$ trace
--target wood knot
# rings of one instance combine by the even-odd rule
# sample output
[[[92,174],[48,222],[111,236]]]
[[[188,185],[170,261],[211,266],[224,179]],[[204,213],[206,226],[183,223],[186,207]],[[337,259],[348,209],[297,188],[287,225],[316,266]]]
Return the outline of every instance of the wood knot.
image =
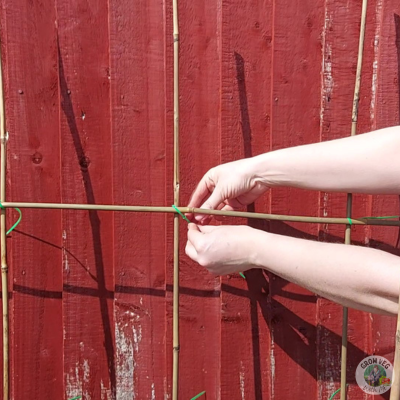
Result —
[[[36,164],[40,164],[42,162],[43,158],[42,154],[38,152],[35,152],[32,156],[31,158],[33,163]]]
[[[84,156],[80,158],[79,163],[82,171],[87,171],[88,168],[91,162],[89,158],[86,156]]]

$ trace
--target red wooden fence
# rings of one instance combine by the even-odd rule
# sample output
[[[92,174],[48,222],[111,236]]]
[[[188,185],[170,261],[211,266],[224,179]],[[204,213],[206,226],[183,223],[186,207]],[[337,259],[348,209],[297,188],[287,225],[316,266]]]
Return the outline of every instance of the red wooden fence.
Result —
[[[152,205],[172,205],[172,2],[160,0],[1,0],[1,35],[7,95],[7,128],[10,134],[8,158],[8,201]],[[13,399],[68,399],[82,394],[83,399],[171,399],[172,338],[172,217],[163,215],[50,210],[24,210],[22,225],[8,237],[10,268],[11,312],[11,386]],[[284,147],[349,136],[361,9],[361,2],[344,0],[223,0],[179,1],[181,44],[181,191],[184,204],[203,173],[214,165]],[[340,385],[341,308],[277,277],[253,270],[246,281],[234,275],[217,279],[187,259],[183,250],[186,227],[182,223],[180,399],[188,399],[206,389],[206,399],[327,399]],[[359,133],[399,123],[400,7],[398,0],[370,0],[360,107]],[[395,319],[349,310],[349,399],[368,399],[355,384],[355,367],[368,353],[393,358]],[[254,206],[256,211],[298,215],[345,216],[345,195],[276,188]],[[344,227],[256,221],[256,228],[323,241],[343,242]],[[397,253],[397,228],[354,227],[354,242]],[[387,196],[355,196],[354,216],[398,214],[398,198]],[[10,210],[9,221],[16,216]]]

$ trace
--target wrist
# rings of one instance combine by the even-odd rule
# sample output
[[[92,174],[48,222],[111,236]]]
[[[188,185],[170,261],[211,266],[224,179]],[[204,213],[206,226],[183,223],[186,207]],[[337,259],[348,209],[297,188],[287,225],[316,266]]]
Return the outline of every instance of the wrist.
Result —
[[[248,228],[252,231],[246,235],[246,252],[248,255],[248,263],[255,268],[265,268],[265,253],[271,239],[273,235],[267,232],[262,231],[254,228]]]
[[[253,157],[252,162],[252,175],[255,182],[265,186],[269,188],[283,186],[288,186],[290,182],[289,176],[288,175],[284,168],[286,164],[281,162],[282,158],[282,150],[277,150],[257,156]]]

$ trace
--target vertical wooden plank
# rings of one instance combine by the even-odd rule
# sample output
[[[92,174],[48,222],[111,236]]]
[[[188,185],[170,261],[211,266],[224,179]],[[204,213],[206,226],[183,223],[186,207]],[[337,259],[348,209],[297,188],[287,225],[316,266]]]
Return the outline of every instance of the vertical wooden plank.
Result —
[[[379,17],[379,23],[376,29],[374,44],[375,44],[374,79],[373,101],[371,101],[371,120],[373,127],[377,129],[400,124],[400,12],[400,4],[396,1],[379,1],[377,3],[377,13]],[[371,315],[371,339],[372,345],[371,352],[382,356],[393,362],[394,356],[394,341],[396,325],[396,318],[376,315]],[[400,256],[399,243],[399,228],[372,227],[370,231],[369,246],[384,250]],[[374,196],[371,206],[371,214],[379,216],[390,215],[399,215],[399,196]]]
[[[273,58],[272,120],[272,150],[319,141],[320,101],[321,32],[324,24],[324,5],[313,1],[300,1],[282,2],[276,1],[274,17]],[[316,297],[304,289],[274,277],[270,285],[272,297],[272,326],[275,342],[275,395],[279,398],[317,398],[316,374],[317,369],[316,360],[312,355],[316,353]],[[271,212],[280,214],[311,215],[317,214],[319,205],[319,193],[285,188],[271,190]],[[277,233],[311,239],[316,239],[318,232],[316,225],[284,224],[272,224],[272,230]],[[290,377],[290,386],[285,382]]]
[[[57,155],[59,148],[59,118],[57,50],[55,3],[47,0],[39,3],[16,1],[7,5],[4,15],[7,29],[2,38],[6,43],[7,130],[10,134],[8,153],[8,171],[9,187],[7,198],[12,200],[38,202],[60,202],[60,161]],[[11,398],[63,398],[63,384],[62,273],[61,242],[61,211],[23,210],[23,223],[7,239],[12,250],[9,260],[13,288],[12,327],[10,334],[12,339]],[[8,224],[18,218],[17,212],[9,212]]]
[[[351,112],[351,88],[355,86],[345,85],[339,79],[342,69],[348,67],[337,54],[337,39],[338,34],[346,23],[348,10],[342,7],[336,9],[334,1],[324,0],[325,6],[324,24],[322,32],[322,51],[323,55],[322,64],[320,130],[320,140],[324,141],[342,137],[346,134],[346,131],[350,132],[350,121],[343,121],[343,117],[335,118],[340,104],[337,100],[345,89],[349,117]],[[318,397],[323,398],[329,398],[340,386],[340,367],[342,307],[326,299],[319,298],[317,304],[317,365]],[[320,196],[320,203],[319,216],[345,215],[346,207],[346,194],[330,193],[322,192]],[[324,242],[329,241],[344,241],[344,230],[342,226],[328,225],[320,225],[319,240]],[[355,55],[356,48],[352,42],[351,51]],[[340,128],[344,123],[346,129]],[[350,60],[354,61],[354,56]]]
[[[373,0],[368,2],[367,23],[365,38],[363,62],[361,87],[357,130],[357,134],[362,134],[372,130],[371,121],[371,108],[374,80],[374,66],[375,52],[374,48],[376,23],[379,22],[379,15],[376,11],[379,6],[379,1]],[[351,310],[349,313],[349,337],[347,379],[349,384],[348,397],[356,399],[358,398],[363,399],[371,397],[362,392],[355,381],[355,372],[358,365],[363,358],[367,355],[372,354],[371,343],[371,324],[373,319],[373,315],[363,312]],[[353,213],[355,217],[371,215],[371,206],[373,197],[365,195],[354,196]],[[354,229],[352,235],[352,240],[355,245],[369,245],[369,241],[370,227],[359,229]],[[359,29],[361,17],[361,9],[356,10],[358,17],[357,29]],[[359,34],[358,32],[356,45],[358,46]],[[360,326],[366,327],[360,331]],[[354,74],[354,65],[351,70]]]
[[[348,398],[361,399],[367,398],[369,396],[362,392],[355,380],[355,374],[357,366],[366,355],[370,354],[371,334],[371,316],[367,313],[349,309],[348,346],[347,381],[349,386],[348,389]],[[360,97],[358,113],[357,135],[362,134],[371,130],[370,106],[371,102],[374,51],[373,50],[374,24],[375,14],[374,9],[375,1],[373,0],[368,2],[367,22],[363,55],[362,75],[360,93]],[[349,13],[354,13],[355,16],[351,23],[352,26],[356,25],[357,32],[354,37],[355,39],[354,64],[351,65],[348,75],[353,82],[353,88],[355,83],[358,57],[358,50],[360,35],[361,9],[362,4]],[[372,196],[359,194],[353,196],[353,217],[358,217],[370,214],[370,205],[372,200]],[[368,244],[368,235],[369,229],[359,227],[352,230],[351,241],[353,245],[363,245]],[[349,132],[351,132],[351,118],[349,118]],[[365,327],[365,329],[361,331],[360,326]],[[354,97],[354,88],[351,96]],[[348,53],[347,60],[351,57]],[[347,43],[351,43],[347,37]],[[351,134],[347,132],[345,136]]]
[[[112,155],[112,137],[110,131],[110,79],[108,13],[107,3],[99,0],[79,1],[57,0],[59,43],[59,67],[61,98],[61,128],[62,200],[66,202],[113,204]],[[64,343],[65,395],[67,399],[81,394],[85,398],[112,398],[116,388],[113,303],[114,290],[113,263],[113,214],[105,212],[87,212],[65,211],[62,215],[65,295],[64,308]]]
[[[389,126],[398,125],[400,121],[399,68],[399,49],[400,45],[399,30],[399,9],[400,5],[394,1],[388,1],[381,4],[382,9],[381,14],[382,21],[379,33],[379,51],[376,99],[375,105],[376,107],[376,120],[377,128]]]
[[[112,110],[114,203],[125,204],[163,206],[165,198],[165,117],[164,46],[163,5],[162,0],[135,1],[110,1],[110,25]],[[114,235],[117,239],[114,248],[116,295],[115,300],[116,380],[116,398],[121,399],[153,399],[164,398],[164,387],[166,374],[165,359],[165,216],[158,214],[117,213],[115,217]]]
[[[181,205],[187,204],[192,191],[206,171],[219,163],[219,142],[218,138],[219,116],[220,58],[218,44],[218,29],[219,13],[218,2],[208,0],[204,2],[191,2],[179,1],[180,63],[180,191]],[[208,398],[218,398],[219,390],[220,320],[220,279],[210,275],[205,269],[193,262],[184,253],[187,235],[187,223],[180,221],[180,247],[181,251],[180,278],[180,381],[179,398],[188,399],[205,390]],[[168,175],[167,185],[172,185],[172,176]],[[172,152],[169,150],[167,158],[171,160]],[[168,225],[172,223],[173,218],[169,217]],[[170,198],[168,196],[168,204],[172,204]]]
[[[361,3],[337,2],[326,0],[325,5],[325,20],[323,32],[323,54],[321,104],[321,141],[330,140],[349,136],[351,129],[351,113],[355,81],[361,12]],[[327,398],[340,387],[342,316],[342,307],[320,297],[318,301],[318,334],[317,338],[318,380],[318,393],[323,398]],[[368,398],[358,387],[355,381],[355,371],[358,364],[370,351],[370,315],[349,309],[348,354],[347,379],[349,384],[348,398]],[[371,130],[370,108],[374,69],[374,34],[378,16],[375,11],[377,1],[369,1],[366,34],[357,135]],[[346,216],[346,195],[342,193],[321,193],[320,202],[320,216]],[[319,240],[338,243],[344,241],[344,226],[324,225],[320,227]],[[370,215],[371,196],[353,195],[353,217]],[[358,245],[368,245],[368,236],[369,228],[355,227],[352,231],[352,243]]]
[[[8,104],[10,101],[9,89],[8,68],[7,39],[7,19],[4,1],[2,1],[1,4],[0,27],[1,55],[2,61],[3,89],[7,121],[6,122],[6,131],[12,123],[9,121]],[[13,353],[12,349],[13,345],[13,308],[13,284],[12,286],[13,275],[12,270],[9,266],[8,271],[8,296],[9,308],[8,313],[9,335],[8,342],[9,340],[9,369],[8,373],[9,377],[8,390],[11,394],[12,386],[12,379]],[[9,162],[7,157],[6,174],[6,199],[12,197],[10,196],[9,173]],[[0,346],[0,356],[3,364],[4,361],[3,354],[3,330],[4,326],[2,317],[0,324],[1,333]],[[9,265],[12,256],[11,245],[6,242],[7,248],[7,261]],[[5,390],[3,386],[4,380],[4,371],[2,371],[0,378],[0,383],[3,394]],[[6,222],[9,215],[10,211],[7,211],[6,216]],[[6,146],[6,155],[10,154]]]
[[[263,0],[252,2],[228,0],[222,2],[222,20],[221,43],[222,54],[221,83],[221,162],[227,162],[264,153],[269,150],[270,132],[271,61],[272,49],[272,2]],[[273,347],[270,348],[268,284],[266,277],[261,271],[252,271],[246,274],[246,280],[237,275],[222,277],[221,334],[221,398],[242,398],[257,399],[273,397],[274,361]],[[254,206],[248,206],[249,211],[269,212],[269,198],[266,196]],[[268,228],[268,224],[249,222],[254,228],[264,229]],[[246,224],[244,220],[239,221],[226,219],[223,224]]]
[[[219,83],[218,22],[219,8],[213,1],[203,4],[178,2],[180,41],[180,170],[181,180],[180,184],[181,204],[188,203],[190,195],[201,177],[208,169],[219,163],[219,149],[218,140],[215,136],[219,125]],[[187,225],[181,222],[180,229],[181,266],[180,283],[180,380],[179,395],[185,398],[191,398],[205,389],[208,396],[219,396],[219,346],[220,342],[219,325],[219,279],[209,276],[203,268],[189,260],[184,253],[187,234]],[[173,204],[173,156],[172,95],[173,91],[172,12],[171,2],[165,1],[164,6],[165,29],[166,129],[166,204]],[[167,263],[166,277],[167,285],[166,307],[167,317],[166,351],[167,369],[166,395],[171,395],[172,364],[172,317],[173,233],[171,216],[167,216],[166,235]]]
[[[173,9],[171,0],[163,0],[164,20],[164,65],[165,87],[165,144],[166,148],[165,161],[165,204],[173,204],[174,200],[173,181],[174,160],[173,155],[173,93],[174,72],[173,45]],[[165,215],[165,230],[166,262],[165,279],[166,285],[165,304],[166,320],[165,343],[165,362],[166,376],[164,388],[166,398],[172,398],[173,351],[173,238],[174,234],[173,219],[170,215]],[[180,19],[180,12],[178,9],[178,24]],[[181,49],[180,51],[180,59],[183,57]],[[179,199],[182,203],[183,198]]]
[[[2,68],[4,100],[10,97],[8,95],[9,90],[8,87],[7,58],[6,35],[6,25],[5,5],[3,1],[1,2],[0,25],[0,47],[2,63],[1,68]],[[13,306],[12,285],[9,284],[12,282],[12,274],[9,268],[8,273],[8,289],[9,293],[8,295],[9,309],[8,314],[9,333],[13,332]],[[0,347],[1,347],[0,354],[2,362],[4,361],[3,354],[3,317],[0,323],[1,332]],[[9,337],[9,365],[12,366],[11,348],[12,350],[12,339],[10,334]],[[8,170],[6,165],[6,198],[9,197],[9,186],[7,176]],[[0,387],[3,388],[3,394],[4,392],[3,384],[4,380],[4,371],[0,375]],[[11,246],[7,246],[8,255],[7,256],[7,261],[9,264],[10,256]],[[10,384],[9,382],[8,389],[10,391],[11,382]],[[8,372],[10,377],[11,368]],[[8,215],[6,212],[6,220]],[[8,105],[5,106],[7,109]],[[1,299],[1,304],[3,303]]]

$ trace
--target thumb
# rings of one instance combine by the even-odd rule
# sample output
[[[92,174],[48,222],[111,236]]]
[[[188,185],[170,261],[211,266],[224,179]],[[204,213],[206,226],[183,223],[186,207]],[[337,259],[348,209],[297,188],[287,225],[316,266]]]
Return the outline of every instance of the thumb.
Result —
[[[209,225],[205,225],[203,226],[196,226],[198,230],[204,234],[210,233],[214,231],[222,228],[222,226]]]
[[[206,200],[200,208],[209,210],[213,210],[218,209],[219,205],[224,202],[224,198],[220,190],[216,187],[209,198]],[[207,218],[207,216],[202,214],[199,214],[195,216],[195,220],[199,222],[200,222]]]
[[[199,241],[201,241],[203,234],[200,230],[195,224],[192,223],[188,225],[188,232],[187,234],[188,240],[195,249],[197,249],[197,244],[198,246]]]
[[[196,231],[201,232],[200,228],[195,224],[193,223],[189,223],[188,225],[188,229],[189,231],[192,230]]]

